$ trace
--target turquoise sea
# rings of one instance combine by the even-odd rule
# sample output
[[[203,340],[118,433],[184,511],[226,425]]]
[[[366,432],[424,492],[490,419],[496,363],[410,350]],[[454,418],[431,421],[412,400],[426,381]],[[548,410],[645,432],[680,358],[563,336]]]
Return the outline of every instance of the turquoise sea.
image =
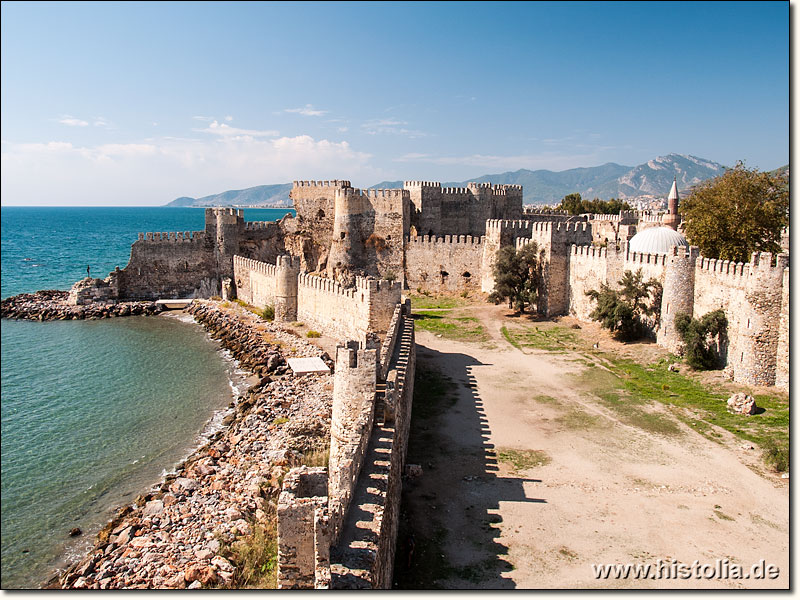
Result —
[[[1,325],[2,443],[1,504],[2,547],[1,584],[3,589],[38,587],[58,569],[90,546],[95,534],[120,505],[131,502],[186,456],[217,423],[243,375],[196,323],[177,313],[156,316],[87,321],[30,322],[3,320]],[[125,267],[138,232],[203,230],[204,210],[191,208],[63,208],[1,207],[0,214],[2,297],[44,289],[67,289],[84,275],[89,264],[93,276],[104,277],[116,266]],[[284,216],[286,209],[246,209],[245,220],[273,220]],[[69,538],[72,527],[82,528],[83,536]]]

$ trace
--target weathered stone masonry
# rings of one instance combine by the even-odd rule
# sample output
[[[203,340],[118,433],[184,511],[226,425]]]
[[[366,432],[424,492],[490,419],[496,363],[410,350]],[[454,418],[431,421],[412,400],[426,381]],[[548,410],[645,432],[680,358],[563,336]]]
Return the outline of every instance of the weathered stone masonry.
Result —
[[[397,305],[381,350],[350,342],[337,348],[329,468],[310,469],[304,467],[291,471],[285,481],[278,508],[278,542],[279,546],[278,585],[282,588],[391,588],[403,470],[409,429],[415,365],[414,329],[409,303]]]

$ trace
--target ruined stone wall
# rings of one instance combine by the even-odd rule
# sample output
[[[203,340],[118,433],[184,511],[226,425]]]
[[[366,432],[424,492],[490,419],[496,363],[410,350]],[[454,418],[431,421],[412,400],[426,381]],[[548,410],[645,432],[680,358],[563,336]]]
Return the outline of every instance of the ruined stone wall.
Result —
[[[358,588],[389,589],[391,585],[399,515],[402,478],[409,433],[415,364],[414,327],[409,303],[395,306],[393,322],[380,353],[352,342],[337,348],[331,424],[331,449],[328,469],[303,467],[292,469],[285,478],[278,505],[278,588],[325,588],[349,589]],[[376,394],[378,381],[385,372],[385,390]],[[385,407],[381,416],[374,411],[378,405]]]
[[[297,215],[292,227],[292,235],[296,238],[292,254],[303,257],[303,269],[310,272],[319,271],[326,267],[332,239],[335,210],[335,190],[350,188],[350,180],[331,180],[329,181],[294,181],[290,195]]]
[[[215,249],[215,240],[202,232],[140,233],[139,238],[132,246],[129,264],[117,274],[120,299],[143,299],[150,300],[162,298],[201,297],[208,297],[219,290],[219,279]]]
[[[395,305],[400,301],[401,289],[400,283],[383,280],[370,280],[356,277],[356,288],[345,288],[333,280],[313,275],[300,274],[298,281],[298,320],[341,339],[364,340],[368,332],[380,334],[387,330]]]
[[[602,284],[607,284],[606,270],[608,249],[592,246],[575,246],[571,246],[570,263],[570,280],[569,313],[579,319],[587,321],[595,305],[594,301],[585,294],[591,290],[599,290]]]
[[[425,235],[406,239],[405,250],[405,282],[409,289],[421,289],[438,292],[480,291],[481,265],[483,254],[483,238],[475,238],[471,236],[452,236],[434,237]]]
[[[328,516],[328,473],[325,467],[299,467],[289,471],[284,480],[277,508],[277,532],[278,554],[277,585],[278,589],[312,589],[316,587],[327,587],[330,579],[330,567],[329,560],[331,535]]]
[[[789,281],[789,268],[784,269],[784,275],[782,283],[782,291],[781,308],[779,328],[779,338],[777,347],[776,368],[776,378],[775,385],[780,388],[789,391],[789,347],[790,341],[789,337],[790,329],[789,314],[790,316]]]

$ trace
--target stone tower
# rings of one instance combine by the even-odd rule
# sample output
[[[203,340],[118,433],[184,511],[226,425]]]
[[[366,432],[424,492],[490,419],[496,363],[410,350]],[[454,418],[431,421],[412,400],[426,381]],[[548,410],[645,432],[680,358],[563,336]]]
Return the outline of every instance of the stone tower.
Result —
[[[678,213],[679,198],[678,194],[676,178],[675,177],[668,198],[668,211],[663,220],[663,225],[677,231],[678,226],[680,222],[680,217]]]
[[[355,264],[363,246],[363,242],[359,226],[366,207],[361,191],[350,188],[336,188],[334,198],[334,216],[331,246],[327,266],[328,276],[338,279]]]
[[[693,317],[695,267],[699,251],[698,247],[673,246],[667,257],[662,296],[660,323],[657,335],[657,343],[671,352],[677,353],[682,345],[682,341],[675,328],[675,316],[679,313],[685,313]]]
[[[779,254],[776,258],[776,266],[772,265],[773,254],[769,253],[754,253],[751,259],[743,312],[740,316],[738,356],[728,357],[734,366],[735,380],[754,385],[774,385],[776,378],[776,361],[779,338],[784,270],[788,266],[789,254]]]
[[[213,245],[217,268],[218,277],[233,277],[233,256],[239,252],[240,237],[244,227],[243,210],[230,208],[207,208],[205,214],[205,228],[206,240]]]
[[[300,267],[300,258],[287,255],[277,256],[276,265],[276,288],[274,313],[275,321],[286,322],[292,322],[297,320],[298,297],[298,278]]]

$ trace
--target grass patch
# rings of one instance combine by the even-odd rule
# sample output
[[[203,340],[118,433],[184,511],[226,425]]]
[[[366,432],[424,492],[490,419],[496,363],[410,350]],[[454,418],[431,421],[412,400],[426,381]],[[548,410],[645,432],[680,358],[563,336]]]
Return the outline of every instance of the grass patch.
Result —
[[[288,418],[284,417],[278,417],[273,420],[273,425],[281,425],[288,422],[289,420]]]
[[[779,443],[772,439],[767,439],[763,444],[763,450],[762,457],[766,465],[773,470],[777,472],[781,472],[788,471],[789,465],[789,449],[788,444]]]
[[[716,510],[715,508],[714,513],[717,518],[721,520],[731,521],[735,521],[735,519],[734,518],[729,516],[717,509]]]
[[[448,339],[459,341],[478,342],[488,341],[489,337],[485,329],[477,318],[466,316],[454,316],[448,313],[441,313],[430,311],[418,311],[413,314],[416,327]]]
[[[324,448],[318,449],[314,449],[304,452],[302,460],[303,465],[311,467],[327,467],[329,463],[330,446],[325,446]]]
[[[510,328],[504,327],[500,331],[509,343],[518,348],[532,348],[549,351],[563,351],[578,348],[578,337],[570,328],[558,326],[546,327],[516,325]]]
[[[568,429],[575,430],[584,430],[593,429],[605,426],[606,424],[602,418],[577,409],[572,409],[567,413],[557,418],[555,421]]]
[[[535,401],[542,404],[559,405],[562,403],[555,398],[547,395],[538,395],[534,397]]]
[[[319,338],[321,337],[321,333],[317,331],[313,330],[309,330],[306,334],[307,339],[308,338]]]
[[[274,512],[268,516],[266,523],[256,522],[251,523],[252,533],[234,542],[228,547],[221,551],[236,567],[233,579],[227,588],[234,589],[275,589],[277,585],[277,521]]]
[[[689,376],[666,370],[673,360],[669,357],[648,365],[641,365],[629,359],[618,359],[606,356],[610,368],[590,367],[577,376],[578,383],[585,389],[600,398],[605,405],[615,411],[622,421],[652,431],[666,434],[677,433],[677,427],[671,419],[645,410],[648,404],[658,402],[670,408],[673,415],[699,433],[712,440],[719,441],[723,437],[714,427],[719,427],[742,439],[756,443],[765,449],[764,461],[773,469],[788,468],[789,410],[788,399],[779,395],[755,395],[756,403],[765,411],[749,417],[728,412],[726,401],[731,392],[723,389],[710,389]]]
[[[503,336],[511,345],[520,350],[521,350],[521,345],[512,334],[511,334],[506,326],[502,326],[500,330]]]
[[[460,297],[444,296],[434,297],[423,295],[409,295],[412,305],[412,309],[450,309],[460,307],[468,304],[464,299]]]
[[[515,471],[521,471],[540,466],[545,466],[551,462],[551,458],[546,452],[538,450],[528,450],[505,448],[498,449],[498,459],[512,465]]]

